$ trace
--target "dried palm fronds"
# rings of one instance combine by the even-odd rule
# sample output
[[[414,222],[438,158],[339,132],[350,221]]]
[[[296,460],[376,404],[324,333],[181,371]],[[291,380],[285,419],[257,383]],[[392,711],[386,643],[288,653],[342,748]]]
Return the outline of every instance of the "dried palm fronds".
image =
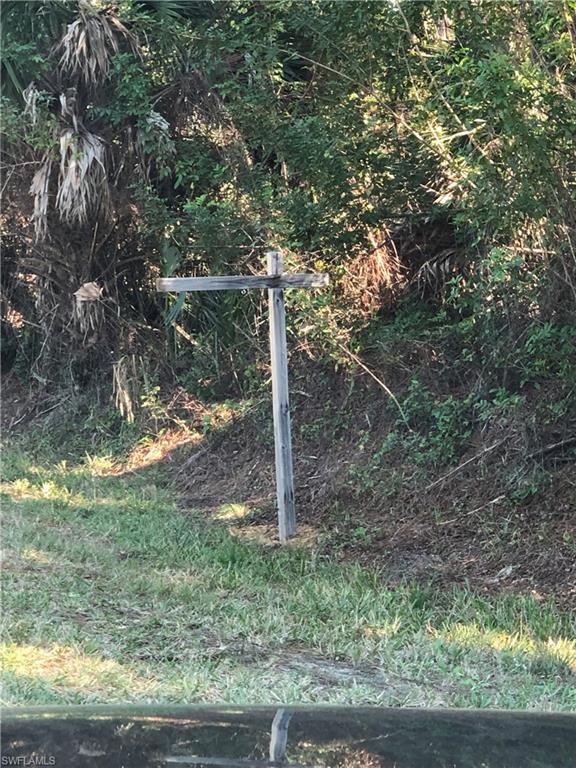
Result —
[[[139,401],[139,379],[137,367],[137,357],[133,354],[122,357],[113,364],[113,392],[116,406],[124,418],[129,422],[133,422]]]
[[[62,219],[69,223],[83,223],[87,221],[89,213],[100,208],[108,202],[108,189],[105,163],[105,145],[99,137],[89,132],[76,133],[69,128],[60,135],[60,170],[56,203]]]
[[[428,296],[436,296],[440,295],[448,279],[458,272],[463,265],[463,254],[453,249],[449,248],[441,251],[428,259],[420,266],[411,280],[411,284],[415,284],[421,297]]]
[[[38,113],[37,104],[40,93],[36,86],[36,84],[33,80],[22,93],[22,97],[24,101],[24,113],[30,117],[32,126],[36,125],[38,117]]]
[[[103,309],[100,302],[96,298],[87,300],[83,299],[78,296],[79,291],[74,293],[75,299],[72,306],[72,318],[76,326],[86,338],[89,333],[95,334],[103,324]],[[100,288],[97,293],[100,295]],[[95,285],[90,283],[86,285]]]
[[[59,98],[61,107],[61,113],[64,120],[71,120],[75,131],[78,131],[78,120],[77,97],[77,89],[74,87],[69,87],[65,92],[61,93]]]
[[[386,233],[379,231],[369,233],[369,238],[372,248],[368,253],[361,253],[348,265],[347,272],[342,284],[346,297],[353,302],[357,310],[365,315],[372,315],[384,308],[389,308],[393,305],[398,292],[404,281],[401,263],[396,253],[393,242]]]
[[[74,292],[77,302],[96,301],[100,299],[102,294],[103,288],[93,281],[91,282],[83,283],[78,290]]]
[[[467,260],[471,259],[470,249],[466,250],[456,237],[453,224],[445,214],[432,218],[426,216],[409,220],[396,230],[394,237],[402,262],[406,269],[409,285],[416,289],[422,299],[437,299],[441,297],[449,280],[466,268]],[[447,194],[452,194],[453,188],[448,184],[445,189]]]
[[[32,216],[35,232],[35,237],[37,241],[45,239],[47,234],[47,216],[49,197],[49,185],[52,166],[52,157],[50,153],[46,153],[42,159],[39,168],[34,174],[30,188],[30,193],[34,198],[34,210]]]
[[[80,14],[79,18],[69,25],[65,34],[53,51],[60,56],[60,68],[69,74],[76,75],[88,86],[93,86],[105,79],[109,71],[111,56],[119,51],[118,35],[124,37],[135,51],[137,44],[137,40],[112,12],[99,13],[93,5],[85,0],[81,0],[79,4]]]

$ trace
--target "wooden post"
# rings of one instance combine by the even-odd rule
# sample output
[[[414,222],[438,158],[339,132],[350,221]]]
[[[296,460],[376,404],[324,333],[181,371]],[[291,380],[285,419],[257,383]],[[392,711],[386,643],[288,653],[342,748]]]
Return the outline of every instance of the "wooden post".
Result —
[[[279,252],[269,252],[267,256],[268,262],[268,275],[251,275],[157,278],[156,283],[157,291],[182,293],[190,291],[256,289],[268,289],[274,422],[276,479],[277,489],[279,529],[280,540],[284,542],[296,533],[293,471],[288,384],[288,369],[285,314],[283,290],[287,288],[309,289],[327,287],[329,280],[328,275],[315,273],[283,274],[283,258]]]
[[[276,478],[278,505],[279,536],[282,543],[288,538],[295,535],[296,529],[290,417],[288,382],[288,367],[285,312],[283,289],[268,288],[272,383],[273,411],[274,424]],[[283,272],[283,258],[279,252],[267,252],[268,276],[281,276]]]

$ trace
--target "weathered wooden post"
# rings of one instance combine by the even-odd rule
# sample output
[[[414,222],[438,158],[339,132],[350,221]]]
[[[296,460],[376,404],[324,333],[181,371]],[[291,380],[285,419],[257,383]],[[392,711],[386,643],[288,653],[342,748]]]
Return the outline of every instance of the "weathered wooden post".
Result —
[[[291,422],[289,402],[288,375],[288,362],[284,297],[282,288],[268,288],[269,304],[269,321],[274,428],[275,446],[275,457],[279,534],[281,542],[294,535],[296,530],[291,432]],[[267,254],[268,275],[281,276],[283,272],[283,258],[279,252],[272,251]]]
[[[157,290],[163,292],[177,292],[263,288],[268,288],[271,359],[277,500],[280,541],[284,542],[296,533],[294,490],[288,379],[288,365],[284,295],[284,288],[322,288],[328,286],[328,274],[283,274],[283,257],[276,250],[267,253],[268,274],[264,276],[224,276],[181,278],[159,278],[156,282]]]

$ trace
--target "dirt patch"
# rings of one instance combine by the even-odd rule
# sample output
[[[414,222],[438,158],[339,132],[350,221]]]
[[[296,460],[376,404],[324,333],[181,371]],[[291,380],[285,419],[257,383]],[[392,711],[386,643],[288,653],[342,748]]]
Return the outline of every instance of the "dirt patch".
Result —
[[[364,686],[393,695],[398,698],[413,696],[415,689],[420,691],[425,702],[433,701],[434,705],[441,706],[447,699],[447,694],[452,690],[449,685],[429,674],[425,680],[416,680],[393,673],[389,670],[384,670],[381,666],[367,663],[352,663],[327,659],[309,652],[288,651],[271,657],[268,665],[280,671],[290,671],[309,678],[320,687],[325,688],[348,686]]]
[[[200,645],[196,652],[211,660],[233,660],[244,665],[255,665],[274,673],[281,672],[295,673],[310,680],[315,687],[328,693],[331,689],[354,686],[364,686],[378,692],[384,692],[397,698],[413,697],[415,689],[421,693],[423,702],[432,702],[439,707],[448,700],[450,694],[454,694],[454,686],[438,675],[427,673],[425,680],[417,680],[397,673],[380,665],[364,661],[360,662],[328,658],[304,648],[294,647],[270,648],[243,640],[236,642],[223,642],[216,637],[211,637],[204,633]]]
[[[408,578],[448,585],[468,583],[479,591],[521,593],[576,606],[576,486],[574,470],[576,442],[569,433],[553,428],[528,432],[522,414],[515,422],[473,434],[455,462],[433,466],[416,462],[401,444],[385,452],[376,463],[374,457],[392,430],[398,430],[398,414],[376,386],[356,383],[353,405],[349,386],[318,387],[314,381],[293,397],[295,474],[299,523],[306,527],[306,539],[340,556],[382,569],[392,583]],[[257,413],[237,419],[191,454],[178,471],[178,483],[186,505],[217,517],[223,504],[245,505],[249,513],[233,523],[237,535],[274,542],[276,521],[273,447],[267,406]],[[309,391],[322,391],[322,405],[310,398]]]

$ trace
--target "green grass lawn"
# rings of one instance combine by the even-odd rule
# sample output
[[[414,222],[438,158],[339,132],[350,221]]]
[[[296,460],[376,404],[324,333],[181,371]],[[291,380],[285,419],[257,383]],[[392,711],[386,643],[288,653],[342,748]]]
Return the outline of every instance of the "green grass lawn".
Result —
[[[388,588],[380,575],[357,566],[338,564],[309,550],[272,548],[241,541],[224,525],[178,509],[172,488],[154,467],[137,473],[111,474],[111,460],[90,457],[77,465],[34,461],[14,446],[4,451],[3,528],[5,554],[2,629],[5,704],[44,704],[124,702],[233,703],[322,702],[387,705],[489,707],[567,710],[576,708],[576,647],[573,616],[531,598],[480,596],[466,589],[446,590],[409,584]]]

